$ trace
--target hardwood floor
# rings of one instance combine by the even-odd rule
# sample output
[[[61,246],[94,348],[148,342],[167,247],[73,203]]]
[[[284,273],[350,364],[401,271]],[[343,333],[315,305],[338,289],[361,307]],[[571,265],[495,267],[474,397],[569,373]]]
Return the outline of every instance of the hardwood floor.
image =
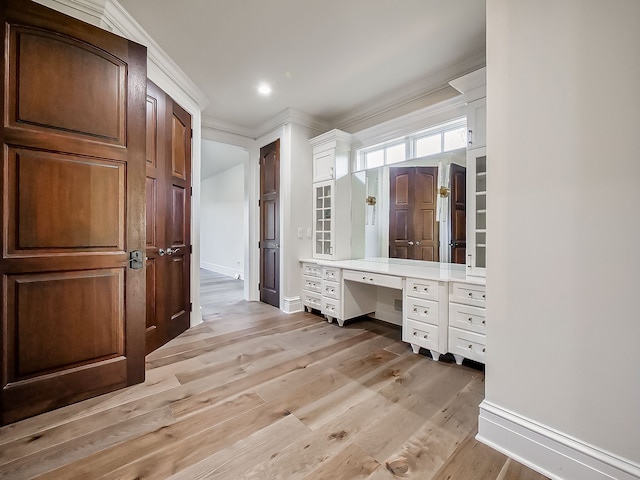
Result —
[[[265,304],[238,300],[238,282],[203,274],[202,297],[204,322],[147,356],[147,377],[144,383],[0,428],[0,478],[79,479],[327,479],[544,480],[542,476],[474,440],[479,404],[484,394],[484,372],[412,354],[409,346],[401,342],[397,327],[365,319],[349,323],[343,328],[326,323],[319,315],[304,313],[287,315]],[[227,288],[229,294],[226,298],[218,294]]]

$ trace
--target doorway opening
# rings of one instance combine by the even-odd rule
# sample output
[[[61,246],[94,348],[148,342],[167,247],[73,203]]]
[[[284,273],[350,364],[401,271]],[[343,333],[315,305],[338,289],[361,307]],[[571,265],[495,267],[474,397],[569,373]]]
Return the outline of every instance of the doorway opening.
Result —
[[[207,282],[206,286],[208,298],[216,298],[215,302],[235,301],[237,288],[229,288],[235,284],[244,291],[245,273],[245,228],[245,170],[250,155],[246,148],[206,139],[202,139],[201,160],[200,237],[200,265],[202,274],[209,272],[221,281]]]

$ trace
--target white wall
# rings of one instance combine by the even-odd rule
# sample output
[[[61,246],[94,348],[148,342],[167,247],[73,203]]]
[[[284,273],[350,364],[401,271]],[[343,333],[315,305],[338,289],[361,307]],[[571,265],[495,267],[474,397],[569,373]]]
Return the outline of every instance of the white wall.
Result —
[[[637,136],[640,131],[640,3],[636,0],[601,1],[597,0],[487,0],[488,180],[487,356],[486,401],[597,451],[607,453],[627,466],[640,465],[640,319],[638,304],[640,264],[640,161]]]
[[[233,276],[237,274],[244,279],[244,163],[201,181],[201,213],[200,217],[201,267],[213,271],[226,275]]]

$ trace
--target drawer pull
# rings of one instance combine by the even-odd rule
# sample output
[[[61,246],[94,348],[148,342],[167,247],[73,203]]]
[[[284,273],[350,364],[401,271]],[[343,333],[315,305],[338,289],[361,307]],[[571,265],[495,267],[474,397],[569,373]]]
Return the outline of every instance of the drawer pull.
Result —
[[[424,310],[423,314],[426,316],[428,316],[429,312],[428,310]]]
[[[482,297],[484,299],[486,299],[486,294],[483,294]]]
[[[483,348],[482,351],[484,354],[486,350],[486,348]]]
[[[473,295],[472,292],[469,292],[468,295],[470,297],[474,296]]]
[[[482,320],[482,324],[483,326],[486,325],[486,320]]]
[[[468,349],[471,350],[472,350],[472,344],[469,344]]]
[[[468,320],[469,323],[472,323],[472,317],[469,317]]]
[[[423,291],[428,293],[429,289],[428,287],[424,287]]]
[[[413,287],[413,291],[417,291],[417,286],[414,285]]]
[[[417,313],[417,307],[414,307],[413,309],[413,313]]]

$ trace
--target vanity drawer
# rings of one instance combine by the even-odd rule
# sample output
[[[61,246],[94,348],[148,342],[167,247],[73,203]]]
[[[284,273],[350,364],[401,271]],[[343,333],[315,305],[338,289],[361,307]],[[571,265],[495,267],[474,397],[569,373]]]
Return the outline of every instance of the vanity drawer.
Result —
[[[485,363],[485,355],[486,349],[485,336],[483,335],[458,329],[450,326],[449,331],[449,352],[459,355],[463,357],[483,363]]]
[[[322,285],[321,292],[323,296],[335,299],[340,299],[341,297],[340,292],[341,288],[341,284],[339,283],[327,281],[322,281]]]
[[[406,295],[408,296],[431,300],[438,301],[439,286],[437,281],[426,280],[407,278],[406,283]]]
[[[303,275],[306,276],[316,277],[320,278],[322,275],[322,267],[316,264],[307,263],[303,263]]]
[[[449,303],[449,326],[482,334],[486,334],[486,310],[483,308],[453,303]]]
[[[341,279],[341,270],[340,268],[328,267],[324,266],[326,267],[322,267],[322,276],[323,280],[326,280],[334,282],[339,282]]]
[[[459,303],[475,306],[484,307],[486,298],[486,286],[481,285],[457,283],[451,283],[450,300]]]
[[[322,297],[321,313],[332,317],[336,317],[340,316],[341,304],[339,300],[335,300],[330,298]]]
[[[393,275],[378,274],[366,272],[344,270],[344,280],[347,280],[379,286],[397,289],[402,289],[402,277],[392,276]]]
[[[321,309],[322,303],[322,298],[320,294],[316,294],[309,292],[303,292],[302,299],[303,304],[316,309]]]
[[[423,348],[431,350],[438,351],[438,327],[420,322],[410,320],[406,320],[405,325],[403,325],[403,341],[411,344],[418,345]]]
[[[320,279],[315,277],[303,276],[303,290],[308,290],[308,291],[320,293],[321,291],[321,287],[322,283]]]
[[[435,325],[438,325],[439,310],[438,303],[428,300],[415,299],[407,296],[405,303],[406,313],[406,318]]]

